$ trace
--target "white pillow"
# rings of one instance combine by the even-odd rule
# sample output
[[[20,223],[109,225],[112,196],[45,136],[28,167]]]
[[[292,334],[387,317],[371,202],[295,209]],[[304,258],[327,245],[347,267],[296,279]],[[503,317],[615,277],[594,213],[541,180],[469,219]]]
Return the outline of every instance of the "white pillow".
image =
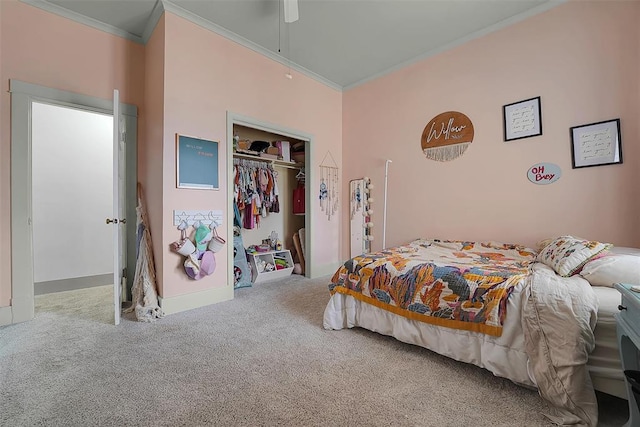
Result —
[[[602,286],[613,287],[614,283],[640,284],[640,256],[629,255],[625,254],[615,254],[602,257],[589,262],[584,267],[579,274],[591,283],[592,286]]]
[[[613,246],[613,247],[609,249],[609,252],[616,254],[622,254],[640,256],[640,249],[636,248],[626,247]]]

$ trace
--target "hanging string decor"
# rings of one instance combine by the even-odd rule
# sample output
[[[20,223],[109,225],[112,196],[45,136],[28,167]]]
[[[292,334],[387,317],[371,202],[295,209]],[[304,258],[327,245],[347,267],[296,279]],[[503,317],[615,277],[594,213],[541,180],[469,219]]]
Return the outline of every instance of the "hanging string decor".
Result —
[[[320,203],[324,210],[325,199],[326,200],[328,196],[328,194],[327,187],[324,176],[324,172],[323,170],[323,175],[321,179],[320,188],[320,196],[319,194]]]
[[[320,164],[321,173],[319,191],[319,198],[321,210],[327,215],[328,220],[331,220],[332,215],[335,215],[338,209],[339,199],[338,195],[339,177],[339,169],[330,151],[328,150]]]

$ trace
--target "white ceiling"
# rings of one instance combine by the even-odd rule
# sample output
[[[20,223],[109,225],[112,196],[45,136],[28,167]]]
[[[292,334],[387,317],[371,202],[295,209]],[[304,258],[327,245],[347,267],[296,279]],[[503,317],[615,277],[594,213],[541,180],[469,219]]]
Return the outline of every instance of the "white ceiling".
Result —
[[[539,0],[299,0],[299,20],[290,24],[284,24],[281,0],[22,0],[28,3],[142,43],[146,41],[163,10],[168,10],[213,30],[338,89],[349,88],[487,33],[554,7],[563,1]]]

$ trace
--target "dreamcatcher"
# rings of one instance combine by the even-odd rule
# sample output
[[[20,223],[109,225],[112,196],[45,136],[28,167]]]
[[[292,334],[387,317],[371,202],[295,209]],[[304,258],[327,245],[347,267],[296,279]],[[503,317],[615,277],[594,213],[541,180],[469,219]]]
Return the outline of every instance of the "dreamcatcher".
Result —
[[[329,150],[320,165],[321,172],[319,194],[320,205],[322,210],[326,214],[328,219],[338,211],[338,199],[339,169],[335,160]],[[330,157],[331,163],[325,163],[328,157]]]

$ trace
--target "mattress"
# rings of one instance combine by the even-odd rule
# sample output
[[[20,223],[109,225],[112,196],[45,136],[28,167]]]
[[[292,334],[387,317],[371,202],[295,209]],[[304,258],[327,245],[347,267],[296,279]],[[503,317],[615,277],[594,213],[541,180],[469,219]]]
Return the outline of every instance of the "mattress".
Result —
[[[593,287],[599,302],[598,321],[594,333],[596,340],[596,346],[589,358],[587,365],[593,381],[595,389],[626,399],[627,398],[618,345],[616,330],[616,321],[614,317],[618,310],[621,299],[620,293],[614,288],[599,286]]]

